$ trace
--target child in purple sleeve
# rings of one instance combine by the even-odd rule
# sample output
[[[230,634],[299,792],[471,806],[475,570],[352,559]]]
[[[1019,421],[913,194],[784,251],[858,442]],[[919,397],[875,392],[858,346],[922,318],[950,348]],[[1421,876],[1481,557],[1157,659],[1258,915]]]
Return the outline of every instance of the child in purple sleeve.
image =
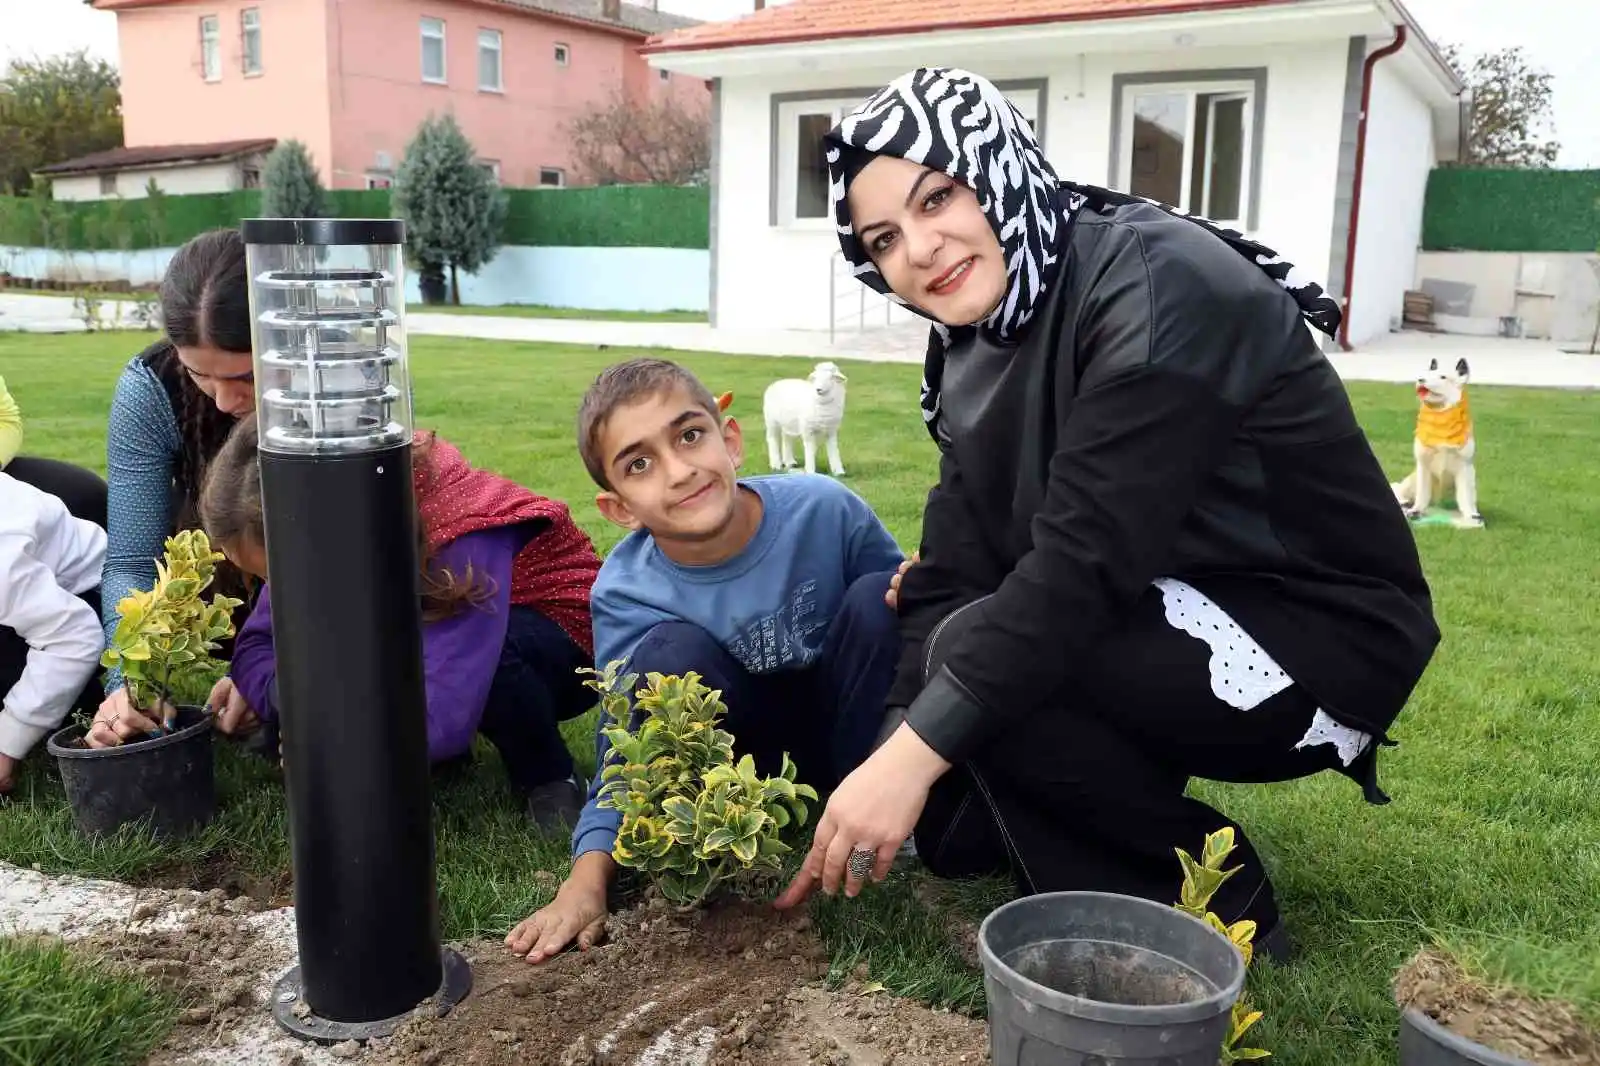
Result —
[[[577,672],[593,655],[587,596],[600,564],[591,542],[572,521],[564,505],[539,496],[501,477],[472,468],[454,447],[436,437],[420,435],[414,449],[419,517],[426,544],[422,582],[423,642],[428,748],[435,765],[467,755],[479,732],[499,750],[513,789],[525,797],[533,823],[550,831],[570,831],[584,798],[557,723],[584,713],[595,702]],[[199,503],[208,535],[240,569],[267,579],[254,418],[245,418],[213,462]],[[229,677],[212,696],[221,732],[239,734],[278,722],[270,585],[265,586],[236,639]]]

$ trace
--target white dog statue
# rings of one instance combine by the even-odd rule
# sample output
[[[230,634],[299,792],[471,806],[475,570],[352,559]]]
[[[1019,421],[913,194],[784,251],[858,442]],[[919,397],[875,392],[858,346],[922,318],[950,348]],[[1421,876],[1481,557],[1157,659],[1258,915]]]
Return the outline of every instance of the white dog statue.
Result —
[[[764,412],[770,468],[774,470],[790,469],[796,465],[792,441],[798,438],[803,443],[805,472],[815,473],[817,447],[825,441],[831,475],[838,477],[845,474],[838,446],[838,432],[844,415],[847,378],[833,361],[817,363],[808,378],[781,379],[770,384],[764,394]]]
[[[1392,486],[1398,500],[1410,519],[1425,515],[1432,503],[1442,503],[1452,487],[1458,515],[1451,524],[1465,528],[1478,528],[1484,524],[1477,505],[1475,461],[1475,431],[1466,389],[1470,376],[1468,362],[1463,357],[1452,371],[1440,370],[1437,359],[1431,361],[1426,373],[1417,379],[1416,390],[1420,402],[1413,443],[1414,469],[1399,483]]]

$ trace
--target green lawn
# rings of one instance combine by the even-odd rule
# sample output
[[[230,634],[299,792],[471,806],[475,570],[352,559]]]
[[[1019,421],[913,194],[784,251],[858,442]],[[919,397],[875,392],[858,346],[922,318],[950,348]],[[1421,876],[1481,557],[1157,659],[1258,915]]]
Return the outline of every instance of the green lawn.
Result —
[[[159,1043],[178,1012],[174,998],[147,981],[123,975],[104,973],[91,961],[77,957],[60,945],[41,941],[0,939],[0,1062],[22,1066],[96,1066],[138,1062]]]
[[[1435,935],[1464,946],[1480,969],[1593,1007],[1600,998],[1593,959],[1600,957],[1600,814],[1594,785],[1600,754],[1600,572],[1591,553],[1600,541],[1600,497],[1591,486],[1600,461],[1593,394],[1479,387],[1472,398],[1480,430],[1480,492],[1487,530],[1418,530],[1446,639],[1383,758],[1383,782],[1395,802],[1372,809],[1342,777],[1265,787],[1195,786],[1245,824],[1271,867],[1302,955],[1294,965],[1254,976],[1266,1018],[1253,1036],[1284,1066],[1387,1066],[1395,1057],[1390,975],[1419,944]],[[458,443],[472,460],[567,501],[604,551],[619,534],[599,519],[572,443],[574,404],[594,372],[627,352],[417,337],[412,345],[418,419]],[[16,802],[0,809],[0,858],[41,869],[166,882],[226,875],[250,885],[283,885],[288,863],[277,775],[224,749],[220,762],[223,815],[207,834],[173,852],[133,839],[91,846],[74,833],[48,762],[31,763]],[[534,841],[505,793],[491,754],[481,770],[441,787],[438,798],[441,893],[446,936],[497,935],[545,899],[565,865],[563,841]],[[0,369],[27,418],[27,446],[103,469],[104,414],[117,371],[149,334],[48,337],[0,334]],[[934,455],[916,412],[918,369],[906,365],[854,364],[843,450],[849,483],[875,506],[903,545],[914,543]],[[841,973],[863,960],[891,989],[961,1006],[981,1006],[981,981],[923,913],[908,877],[850,903],[822,901],[817,912]],[[1407,461],[1414,400],[1404,386],[1354,385],[1351,392],[1384,463],[1396,475]],[[714,392],[735,391],[732,415],[750,417],[766,382],[795,372],[792,360],[685,355]],[[992,885],[956,893],[971,908],[994,900]],[[747,470],[765,469],[764,443],[756,439]],[[581,725],[570,734],[581,755],[586,738]]]
[[[603,310],[520,304],[508,304],[483,306],[469,305],[460,306],[411,304],[407,306],[410,312],[444,313],[481,316],[580,319],[606,321],[677,322],[702,323],[708,321],[705,312],[681,310],[656,312]]]

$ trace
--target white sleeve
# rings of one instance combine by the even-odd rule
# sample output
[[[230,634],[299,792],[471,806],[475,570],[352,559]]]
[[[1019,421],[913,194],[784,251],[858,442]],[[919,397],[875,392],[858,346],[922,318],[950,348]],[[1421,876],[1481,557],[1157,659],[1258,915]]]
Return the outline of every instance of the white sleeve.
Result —
[[[54,573],[30,552],[30,539],[15,534],[0,536],[0,625],[12,629],[28,644],[30,649],[21,675],[5,695],[0,715],[0,753],[21,759],[53,729],[58,728],[95,671],[102,650],[103,635],[98,617],[88,604],[58,584]]]

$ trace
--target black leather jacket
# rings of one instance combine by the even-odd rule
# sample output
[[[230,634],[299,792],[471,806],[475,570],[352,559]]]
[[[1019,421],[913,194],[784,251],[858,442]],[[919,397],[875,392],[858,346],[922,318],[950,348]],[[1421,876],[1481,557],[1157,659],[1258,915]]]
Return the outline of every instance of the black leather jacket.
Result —
[[[925,511],[920,563],[905,575],[899,596],[905,652],[891,698],[922,738],[953,762],[994,732],[1070,697],[1074,672],[1128,607],[1158,576],[1180,577],[1219,604],[1336,720],[1382,737],[1406,703],[1440,639],[1414,539],[1338,378],[1288,294],[1247,259],[1195,224],[1142,205],[1083,209],[1065,240],[1063,268],[1020,344],[1003,348],[980,339],[959,343],[946,354],[941,399],[948,439]],[[982,613],[924,688],[920,660],[927,635],[951,610],[988,594]]]

